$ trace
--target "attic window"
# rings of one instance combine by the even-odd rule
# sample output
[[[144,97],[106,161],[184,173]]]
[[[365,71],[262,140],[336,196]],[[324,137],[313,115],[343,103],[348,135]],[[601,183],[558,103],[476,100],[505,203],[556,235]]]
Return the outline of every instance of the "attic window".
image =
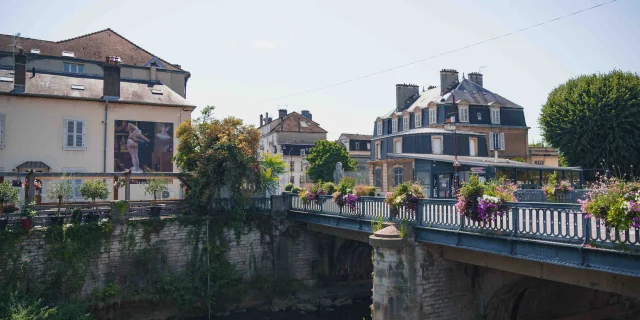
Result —
[[[72,90],[83,90],[81,91],[85,90],[85,86],[83,85],[74,85],[72,84],[71,86]]]
[[[40,49],[31,49],[31,53],[38,54],[40,54]]]
[[[1,77],[0,75],[0,82],[13,82],[13,78],[11,77]]]
[[[163,95],[163,92],[161,90],[157,89],[150,89],[151,93],[155,95]]]
[[[301,121],[300,123],[302,127],[308,127],[308,123],[305,121]]]
[[[62,54],[62,56],[67,57],[74,57],[74,52],[67,51],[63,51]]]

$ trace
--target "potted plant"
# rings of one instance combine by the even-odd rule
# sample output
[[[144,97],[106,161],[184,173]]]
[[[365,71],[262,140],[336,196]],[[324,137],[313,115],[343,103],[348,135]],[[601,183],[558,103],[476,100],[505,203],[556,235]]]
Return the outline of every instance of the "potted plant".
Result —
[[[4,230],[9,220],[4,217],[5,209],[5,204],[9,205],[13,205],[19,201],[19,193],[18,189],[13,188],[9,182],[0,183],[0,230]]]
[[[111,218],[118,221],[123,219],[125,215],[125,214],[129,213],[130,208],[129,201],[123,200],[117,200],[111,202]]]
[[[502,179],[487,182],[481,181],[477,175],[473,174],[469,179],[469,183],[464,183],[457,196],[458,201],[456,205],[456,209],[460,215],[468,218],[473,221],[482,223],[484,225],[504,215],[506,211],[505,202],[518,202],[514,194],[518,189],[517,184],[507,183]]]
[[[21,221],[21,225],[24,230],[28,230],[32,227],[33,221],[33,217],[35,217],[37,213],[35,209],[35,202],[29,202],[31,203],[26,203],[22,206],[21,217],[22,217]]]
[[[391,217],[394,218],[398,216],[402,207],[410,214],[415,214],[417,210],[418,198],[425,198],[422,186],[418,184],[402,183],[395,187],[392,192],[387,192],[385,196],[385,202],[389,206]]]
[[[168,191],[168,186],[167,188],[168,183],[167,179],[163,178],[156,179],[150,179],[145,182],[144,187],[144,191],[146,195],[153,195],[152,205],[150,209],[152,217],[160,217],[161,207],[157,203],[157,195],[163,192]]]
[[[57,211],[54,217],[51,218],[53,225],[63,225],[64,221],[64,217],[60,214],[62,202],[67,201],[72,198],[74,192],[73,187],[71,181],[67,177],[63,175],[60,181],[52,182],[47,189],[46,194],[48,199],[57,199]]]
[[[83,182],[79,190],[80,195],[87,200],[91,199],[94,205],[93,204],[94,209],[97,209],[96,204],[95,206],[96,199],[105,200],[109,197],[109,185],[106,181],[98,180],[88,180]],[[97,221],[99,218],[99,213],[89,214],[89,221]]]

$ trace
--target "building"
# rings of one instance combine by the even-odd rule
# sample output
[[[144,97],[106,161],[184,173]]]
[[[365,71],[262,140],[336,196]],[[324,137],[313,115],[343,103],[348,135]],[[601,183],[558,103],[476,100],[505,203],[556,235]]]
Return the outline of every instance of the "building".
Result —
[[[260,123],[259,130],[261,135],[259,148],[262,152],[266,152],[282,155],[283,159],[288,165],[288,171],[281,176],[278,193],[284,190],[285,184],[292,183],[297,186],[301,186],[306,183],[310,182],[306,174],[306,170],[309,165],[306,159],[306,155],[317,140],[326,140],[327,131],[321,128],[320,125],[312,120],[312,115],[308,110],[304,110],[300,113],[294,112],[288,113],[286,109],[279,109],[278,116],[275,120],[266,113],[260,116]]]
[[[190,119],[194,106],[185,99],[188,72],[155,56],[125,39],[109,29],[59,42],[21,38],[16,41],[10,36],[0,35],[0,74],[0,171],[10,171],[91,172],[121,172],[128,169],[134,172],[178,172],[172,161],[178,141],[175,137],[175,130],[182,121]],[[163,197],[176,198],[182,196],[179,184],[176,179]],[[141,185],[132,185],[131,199],[148,199]],[[73,180],[76,187],[74,200],[81,200],[76,189],[83,180]],[[42,196],[46,195],[47,181],[42,186]],[[120,190],[120,199],[124,198],[124,190]]]
[[[560,166],[559,161],[559,154],[557,149],[549,147],[537,147],[529,146],[529,151],[528,162],[532,164],[551,166],[556,166],[554,167]]]
[[[405,84],[396,85],[396,105],[390,112],[375,119],[369,165],[369,175],[379,193],[386,192],[402,182],[415,181],[423,185],[426,193],[433,197],[453,197],[455,181],[466,181],[473,172],[485,178],[501,176],[526,186],[540,187],[546,175],[558,170],[561,176],[580,184],[580,168],[561,168],[522,163],[503,158],[527,157],[527,128],[522,107],[482,87],[482,74],[470,73],[469,78],[458,81],[457,71],[441,70],[441,87],[432,86],[420,92],[417,85]]]
[[[372,135],[342,133],[337,142],[346,148],[351,158],[357,161],[355,172],[346,172],[345,174],[354,178],[357,184],[362,184],[369,185],[368,162],[370,158],[371,143]]]

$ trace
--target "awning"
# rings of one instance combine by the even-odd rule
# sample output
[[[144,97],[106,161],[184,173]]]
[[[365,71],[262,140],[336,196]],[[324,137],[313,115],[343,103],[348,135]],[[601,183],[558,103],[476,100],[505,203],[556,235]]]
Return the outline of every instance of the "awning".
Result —
[[[37,170],[41,170],[45,169],[46,171],[50,170],[50,167],[44,163],[40,161],[27,161],[16,167],[16,171],[31,170],[29,169]]]

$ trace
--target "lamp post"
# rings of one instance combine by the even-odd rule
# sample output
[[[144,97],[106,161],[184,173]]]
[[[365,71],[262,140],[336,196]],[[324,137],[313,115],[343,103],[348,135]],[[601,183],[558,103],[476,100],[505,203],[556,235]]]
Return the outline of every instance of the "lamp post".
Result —
[[[452,115],[454,116],[446,117],[444,125],[444,129],[448,131],[453,131],[454,135],[454,161],[453,165],[454,169],[454,197],[456,193],[457,194],[459,186],[459,174],[458,170],[461,165],[460,164],[457,157],[458,150],[457,145],[457,138],[455,122],[455,116],[457,112],[456,108],[456,104],[455,97],[454,93],[452,91],[452,100],[454,111],[446,115]],[[444,102],[444,98],[440,101]]]

